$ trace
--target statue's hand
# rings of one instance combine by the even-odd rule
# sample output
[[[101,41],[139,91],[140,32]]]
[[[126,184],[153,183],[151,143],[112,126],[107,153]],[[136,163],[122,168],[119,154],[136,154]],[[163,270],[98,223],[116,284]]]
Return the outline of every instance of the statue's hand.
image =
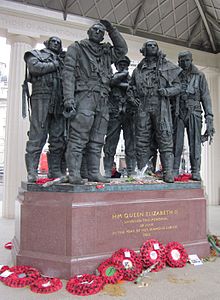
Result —
[[[128,101],[129,103],[135,107],[138,107],[140,104],[140,100],[141,99],[132,97],[130,98],[129,96]]]
[[[71,100],[66,100],[64,103],[64,109],[63,114],[65,118],[69,118],[75,115],[76,113],[75,104],[74,100],[73,100],[69,99]]]
[[[121,75],[122,73],[125,78],[129,75],[129,71],[128,70],[123,70],[121,73]]]
[[[58,67],[59,69],[60,64],[58,60],[54,60],[53,63],[57,69]]]
[[[139,100],[138,96],[135,95],[134,91],[133,91],[130,89],[128,89],[127,94],[127,98],[128,104],[129,102],[132,106],[137,107],[140,105],[140,98]]]
[[[160,96],[167,96],[167,90],[165,88],[161,88],[157,90],[159,91],[158,92]]]
[[[129,74],[127,70],[124,71],[115,73],[112,78],[111,83],[112,85],[116,85],[122,82],[122,80],[127,79]]]
[[[59,55],[60,58],[63,59],[64,59],[66,55],[66,51],[61,51]]]
[[[100,24],[101,23],[105,26],[106,30],[108,33],[112,32],[114,28],[111,23],[107,20],[100,20]]]
[[[207,135],[209,138],[209,143],[211,144],[215,131],[213,124],[213,117],[211,116],[207,116],[206,119],[206,129]]]

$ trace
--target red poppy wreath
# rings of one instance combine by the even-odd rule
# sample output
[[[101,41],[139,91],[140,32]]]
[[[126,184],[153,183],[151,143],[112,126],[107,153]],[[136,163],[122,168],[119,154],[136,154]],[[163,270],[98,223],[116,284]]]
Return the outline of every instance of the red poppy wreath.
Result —
[[[9,242],[5,244],[4,247],[6,249],[11,250],[13,246],[12,242]]]
[[[30,286],[31,291],[37,293],[43,294],[47,294],[55,292],[61,289],[62,287],[62,283],[60,279],[58,278],[40,277]]]
[[[110,258],[105,261],[101,263],[97,269],[100,275],[103,277],[105,284],[115,284],[122,279],[123,279],[123,267],[118,265],[117,266],[113,263],[111,258]]]
[[[188,258],[188,255],[183,245],[175,241],[171,242],[169,242],[166,246],[166,261],[168,265],[174,268],[181,268],[185,266],[187,262]]]
[[[88,274],[85,274],[81,275],[75,276],[68,281],[66,287],[67,291],[74,295],[85,296],[95,294],[99,292],[103,287],[104,285],[104,281],[102,277],[103,276],[99,276]]]
[[[0,265],[0,281],[3,282],[5,281],[3,280],[7,279],[5,278],[9,276],[11,272],[7,271],[9,270],[9,267],[5,265]]]
[[[30,285],[36,281],[40,276],[40,272],[36,269],[29,266],[14,266],[10,268],[9,267],[8,271],[13,273],[4,279],[4,284],[6,284],[8,286],[15,288],[22,288],[26,286]]]
[[[125,248],[121,248],[112,255],[112,261],[115,265],[123,268],[123,279],[128,281],[132,281],[136,279],[141,273],[143,268],[142,262],[140,257],[135,251]]]
[[[159,271],[166,266],[166,255],[165,248],[158,240],[154,239],[150,239],[143,243],[143,244],[141,247],[140,252],[144,266],[147,268],[155,264],[155,266],[152,270],[152,272],[157,272]]]

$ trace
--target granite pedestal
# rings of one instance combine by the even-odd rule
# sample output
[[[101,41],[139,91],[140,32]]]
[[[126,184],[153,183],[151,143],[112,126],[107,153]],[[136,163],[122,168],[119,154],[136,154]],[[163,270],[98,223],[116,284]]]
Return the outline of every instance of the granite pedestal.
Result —
[[[160,184],[107,184],[103,187],[94,185],[75,186],[64,184],[45,188],[35,184],[22,183],[17,200],[16,217],[16,230],[13,242],[14,247],[12,253],[14,262],[19,265],[30,265],[37,268],[45,275],[67,279],[76,274],[93,273],[100,262],[111,256],[113,252],[122,247],[126,247],[135,250],[139,250],[142,243],[148,239],[155,238],[165,244],[170,241],[177,241],[183,243],[189,254],[197,254],[201,257],[209,255],[209,245],[206,238],[206,202],[203,190],[200,183],[190,183]]]

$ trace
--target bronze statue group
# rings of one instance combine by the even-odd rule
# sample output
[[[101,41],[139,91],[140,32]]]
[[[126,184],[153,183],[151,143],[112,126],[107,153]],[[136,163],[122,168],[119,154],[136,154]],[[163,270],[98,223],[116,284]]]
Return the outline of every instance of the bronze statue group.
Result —
[[[24,58],[27,65],[27,79],[32,85],[32,93],[30,99],[30,125],[25,157],[28,176],[28,182],[36,182],[38,175],[38,166],[41,153],[47,139],[49,144],[47,156],[48,162],[48,178],[65,177],[68,169],[68,183],[73,184],[83,184],[85,177],[89,181],[108,183],[121,131],[122,129],[125,142],[125,158],[128,176],[134,175],[136,164],[139,170],[146,166],[158,150],[160,155],[164,181],[170,183],[174,182],[174,175],[178,175],[183,148],[185,127],[188,135],[192,180],[201,180],[200,174],[201,156],[201,142],[205,139],[211,142],[214,132],[211,102],[207,82],[203,73],[192,64],[192,55],[190,51],[181,51],[178,56],[178,66],[169,61],[156,42],[151,40],[144,43],[140,51],[144,57],[134,70],[130,78],[128,70],[131,61],[126,55],[128,51],[126,42],[118,30],[107,20],[101,20],[88,29],[88,39],[76,41],[69,46],[66,53],[62,49],[62,41],[57,37],[51,37],[45,43],[46,48],[41,50],[33,50],[25,53]],[[100,163],[102,148],[104,152],[104,161],[105,177],[100,174]],[[206,124],[205,136],[201,136],[202,128],[203,112]],[[102,43],[106,31],[113,43]],[[117,72],[113,75],[112,64],[116,66]]]

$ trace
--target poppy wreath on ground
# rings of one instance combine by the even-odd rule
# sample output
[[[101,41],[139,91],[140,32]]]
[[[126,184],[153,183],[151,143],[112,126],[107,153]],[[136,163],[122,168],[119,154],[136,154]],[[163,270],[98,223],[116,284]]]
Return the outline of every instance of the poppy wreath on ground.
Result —
[[[111,258],[110,258],[105,261],[101,263],[97,269],[100,275],[103,277],[105,284],[115,284],[122,279],[123,279],[123,267],[118,265],[119,266],[117,266],[113,263]]]
[[[4,272],[4,271],[9,269],[9,267],[5,265],[0,265],[0,274]]]
[[[3,280],[5,285],[15,288],[22,288],[26,286],[30,285],[36,281],[40,276],[40,272],[36,269],[28,266],[15,266],[8,269],[8,271],[13,272],[13,273]]]
[[[12,242],[9,242],[5,244],[4,247],[6,249],[11,250],[13,246]]]
[[[125,248],[121,248],[112,255],[112,262],[117,266],[122,267],[123,273],[123,279],[128,281],[132,281],[136,279],[141,273],[143,269],[143,265],[141,259],[141,258],[135,251]]]
[[[4,282],[4,281],[6,277],[4,277],[4,274],[7,274],[3,272],[5,272],[5,271],[9,270],[9,267],[4,265],[1,265],[0,268],[0,281],[3,282]]]
[[[153,267],[152,272],[157,272],[159,271],[166,266],[166,253],[165,248],[158,240],[154,239],[150,239],[143,243],[143,244],[141,247],[140,252],[144,266],[144,267],[148,268],[153,265],[156,264],[154,268]]]
[[[46,294],[52,293],[57,291],[61,289],[63,285],[62,284],[61,280],[58,278],[41,277],[34,281],[34,282],[30,287],[31,291],[35,293]]]
[[[102,276],[98,276],[89,274],[85,274],[81,275],[75,276],[68,281],[66,286],[66,290],[72,294],[74,295],[85,296],[95,294],[97,293],[103,288],[104,284],[104,280]]]
[[[187,262],[188,258],[188,255],[183,245],[177,242],[173,241],[174,242],[169,242],[166,246],[166,257],[167,257],[166,261],[168,265],[174,268],[181,268],[185,266]]]

